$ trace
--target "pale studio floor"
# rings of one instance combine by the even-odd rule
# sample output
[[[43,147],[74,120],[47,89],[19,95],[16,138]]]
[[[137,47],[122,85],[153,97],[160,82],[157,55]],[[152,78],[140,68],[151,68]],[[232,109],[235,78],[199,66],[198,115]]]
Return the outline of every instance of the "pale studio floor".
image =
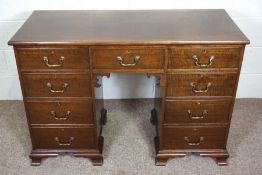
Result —
[[[61,175],[98,174],[105,175],[109,174],[116,175],[152,175],[158,174],[169,175],[214,175],[258,175],[262,173],[262,99],[242,99],[236,101],[233,116],[232,124],[229,135],[228,148],[231,157],[228,160],[229,166],[219,167],[215,163],[211,158],[204,158],[196,156],[188,156],[184,158],[171,159],[165,167],[158,167],[154,165],[154,153],[153,138],[155,134],[154,129],[149,121],[152,104],[150,100],[110,100],[105,103],[108,110],[108,120],[103,133],[105,139],[104,150],[104,165],[100,167],[92,166],[91,162],[87,159],[81,158],[75,158],[68,156],[62,156],[55,158],[45,159],[40,167],[34,167],[30,166],[30,160],[28,157],[31,147],[27,124],[23,105],[21,101],[0,101],[0,175],[7,175],[19,174],[28,175],[50,175],[57,174]]]

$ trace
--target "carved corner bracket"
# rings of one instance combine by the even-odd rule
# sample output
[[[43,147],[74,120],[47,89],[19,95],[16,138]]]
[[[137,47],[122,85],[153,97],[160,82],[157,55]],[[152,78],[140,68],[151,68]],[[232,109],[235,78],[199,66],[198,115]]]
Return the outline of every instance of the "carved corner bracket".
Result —
[[[147,77],[150,78],[152,76],[153,76],[157,77],[157,81],[156,85],[163,87],[167,86],[166,85],[167,79],[166,81],[167,77],[166,79],[166,74],[156,73],[147,73]]]
[[[101,87],[101,84],[99,84],[99,78],[97,77],[104,77],[104,76],[108,78],[110,77],[110,73],[98,73],[100,74],[97,73],[95,74],[93,74],[93,83],[92,81],[93,86],[97,88]]]

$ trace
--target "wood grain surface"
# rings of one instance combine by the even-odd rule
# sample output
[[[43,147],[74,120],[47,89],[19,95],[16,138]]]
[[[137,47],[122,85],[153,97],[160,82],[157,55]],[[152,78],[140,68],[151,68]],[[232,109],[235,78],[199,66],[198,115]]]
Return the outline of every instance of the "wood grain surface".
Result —
[[[9,42],[10,45],[29,44],[85,44],[111,44],[147,44],[151,43],[166,44],[193,43],[230,43],[245,44],[250,42],[234,23],[229,16],[224,10],[147,10],[123,11],[118,11],[35,11],[32,15],[16,34]]]

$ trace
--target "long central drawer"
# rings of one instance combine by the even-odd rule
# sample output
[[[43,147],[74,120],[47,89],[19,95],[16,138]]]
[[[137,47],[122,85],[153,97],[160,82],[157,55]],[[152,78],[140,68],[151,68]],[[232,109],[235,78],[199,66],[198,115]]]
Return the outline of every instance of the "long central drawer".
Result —
[[[93,69],[162,69],[164,68],[165,56],[165,49],[156,47],[146,47],[140,48],[142,47],[96,47],[91,49],[91,53],[92,65]]]

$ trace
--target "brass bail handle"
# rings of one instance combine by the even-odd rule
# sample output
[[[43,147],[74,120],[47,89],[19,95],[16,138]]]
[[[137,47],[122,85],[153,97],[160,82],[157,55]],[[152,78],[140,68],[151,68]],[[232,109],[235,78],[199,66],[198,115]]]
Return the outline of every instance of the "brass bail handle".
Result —
[[[71,111],[68,110],[64,115],[63,117],[57,117],[56,112],[52,110],[51,112],[50,110],[50,114],[55,118],[53,119],[60,120],[65,120],[69,119],[70,114],[71,116]]]
[[[50,92],[55,93],[64,93],[68,87],[70,85],[67,83],[63,83],[62,90],[55,90],[52,88],[52,84],[49,82],[47,82],[46,86],[47,86]]]
[[[117,56],[117,60],[121,66],[126,67],[133,67],[137,65],[141,57],[139,56],[135,56],[134,59],[134,63],[124,63],[124,58],[120,57],[122,56]]]
[[[191,110],[189,109],[188,108],[187,112],[190,119],[197,120],[206,118],[208,114],[208,111],[205,109],[204,111],[203,109],[202,116],[193,116],[193,114]]]
[[[215,56],[210,56],[208,64],[200,64],[199,61],[199,57],[198,59],[197,55],[193,55],[194,64],[199,67],[206,67],[211,66],[215,58]]]
[[[207,84],[205,89],[197,89],[196,85],[194,84],[196,83],[191,82],[190,84],[192,88],[192,91],[195,93],[204,93],[208,92],[208,91],[212,84],[211,82],[207,82],[209,83]]]
[[[204,140],[204,138],[202,135],[198,140],[197,142],[191,142],[188,137],[184,137],[185,142],[186,141],[188,145],[193,146],[197,146],[201,144]]]
[[[60,137],[55,137],[54,139],[56,143],[60,146],[68,146],[72,145],[72,143],[74,139],[74,137],[70,137],[68,141],[69,142],[61,142],[59,138]]]
[[[51,64],[50,65],[49,60],[47,56],[44,56],[43,59],[44,63],[45,61],[46,66],[48,66],[50,68],[62,67],[63,63],[65,59],[64,55],[63,57],[62,55],[59,59],[60,64]]]

